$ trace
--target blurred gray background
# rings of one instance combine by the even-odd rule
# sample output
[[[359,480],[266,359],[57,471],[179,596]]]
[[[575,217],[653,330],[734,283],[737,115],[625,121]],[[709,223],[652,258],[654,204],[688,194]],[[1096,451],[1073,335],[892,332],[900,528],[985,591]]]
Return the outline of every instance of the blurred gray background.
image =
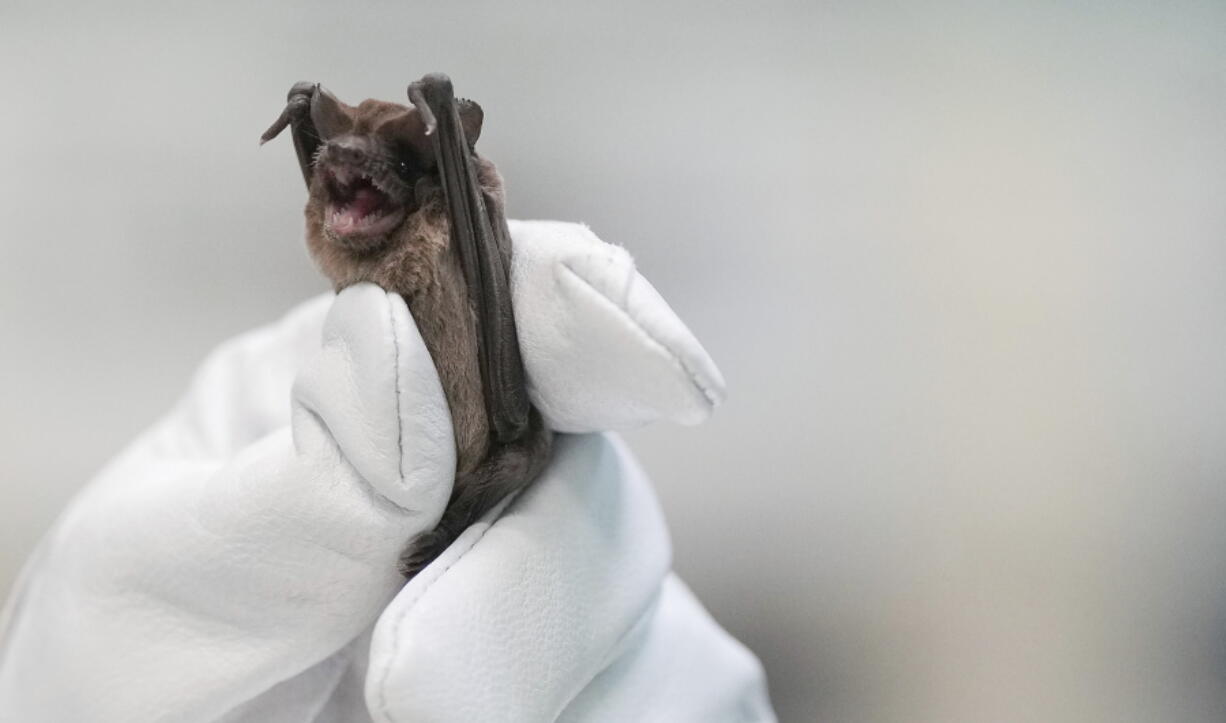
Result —
[[[676,539],[676,566],[720,622],[761,656],[783,721],[1204,721],[1226,719],[1226,6],[1219,3],[692,3],[559,6],[495,3],[40,4],[0,0],[0,594],[62,505],[109,456],[171,405],[201,357],[217,343],[326,288],[301,245],[303,191],[288,138],[258,150],[256,141],[295,80],[321,80],[343,99],[402,98],[407,81],[439,68],[487,109],[482,146],[507,177],[512,216],[586,221],[606,240],[622,244],[710,350],[729,379],[731,400],[702,428],[653,427],[629,436],[656,482]]]

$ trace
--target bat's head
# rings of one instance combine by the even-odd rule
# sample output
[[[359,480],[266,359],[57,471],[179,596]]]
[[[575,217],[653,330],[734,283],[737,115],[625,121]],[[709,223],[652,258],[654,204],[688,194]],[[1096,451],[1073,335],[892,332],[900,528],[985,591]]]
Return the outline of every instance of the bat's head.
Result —
[[[418,183],[429,178],[434,162],[424,125],[415,108],[370,99],[350,108],[321,90],[312,106],[312,117],[321,142],[309,166],[309,200],[322,214],[323,231],[331,241],[354,248],[378,245],[401,226],[418,205]]]
[[[378,100],[367,100],[354,107],[345,104],[320,87],[311,102],[309,115],[321,141],[310,163],[309,176],[310,203],[322,213],[322,231],[332,242],[356,249],[377,247],[391,238],[425,199],[439,189],[437,159],[425,120],[417,108]],[[479,106],[472,102],[460,109],[469,143],[474,144],[480,132],[482,114]]]
[[[308,187],[308,234],[319,233],[324,239],[311,239],[313,249],[321,241],[348,251],[365,254],[386,246],[423,204],[440,193],[438,162],[433,140],[428,133],[428,120],[417,107],[370,99],[353,106],[343,103],[319,84],[302,83],[291,90],[286,111],[263,138],[266,142],[292,123],[300,165]],[[465,100],[457,107],[469,147],[476,143],[484,116],[479,104]]]

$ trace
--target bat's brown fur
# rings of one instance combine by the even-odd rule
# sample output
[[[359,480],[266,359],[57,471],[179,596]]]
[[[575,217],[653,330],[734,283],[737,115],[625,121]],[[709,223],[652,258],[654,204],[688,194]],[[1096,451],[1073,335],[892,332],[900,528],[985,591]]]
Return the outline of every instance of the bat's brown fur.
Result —
[[[410,576],[439,554],[458,534],[507,495],[532,482],[547,461],[551,437],[535,408],[530,411],[529,432],[516,442],[500,446],[492,437],[486,410],[478,358],[478,331],[458,253],[450,239],[448,217],[441,187],[428,175],[417,182],[408,216],[384,239],[374,244],[351,245],[331,236],[325,224],[328,193],[321,173],[313,174],[305,212],[307,244],[313,259],[338,290],[358,282],[372,282],[404,297],[440,376],[453,421],[457,453],[456,479],[451,499],[438,528],[414,541],[402,559],[402,571]],[[352,133],[378,135],[393,118],[402,119],[409,108],[379,101],[366,101],[355,108],[341,105],[350,116]],[[487,206],[500,216],[505,205],[501,178],[493,164],[476,155],[478,176]]]

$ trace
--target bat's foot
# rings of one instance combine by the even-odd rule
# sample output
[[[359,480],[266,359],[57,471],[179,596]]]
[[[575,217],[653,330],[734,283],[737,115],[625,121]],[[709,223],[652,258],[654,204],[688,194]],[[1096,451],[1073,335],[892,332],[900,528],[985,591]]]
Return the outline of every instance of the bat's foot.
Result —
[[[515,442],[498,446],[471,472],[456,480],[453,495],[438,525],[432,530],[416,537],[402,554],[397,568],[407,578],[413,577],[447,549],[465,530],[506,497],[523,489],[536,479],[548,462],[552,441],[552,433],[544,424],[539,412],[532,406],[529,413],[529,426],[526,434]]]
[[[418,536],[403,553],[398,563],[398,570],[405,578],[411,578],[423,569],[453,543],[458,534],[446,529],[441,524],[434,529]]]

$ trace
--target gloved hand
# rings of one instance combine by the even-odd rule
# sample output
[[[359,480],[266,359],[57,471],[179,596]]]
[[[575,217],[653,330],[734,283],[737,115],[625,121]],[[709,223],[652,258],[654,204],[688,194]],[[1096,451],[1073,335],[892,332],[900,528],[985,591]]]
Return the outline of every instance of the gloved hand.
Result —
[[[619,440],[604,434],[561,435],[547,470],[529,490],[491,512],[406,585],[395,562],[408,540],[435,525],[450,493],[456,461],[450,419],[439,379],[402,299],[365,284],[306,303],[275,325],[234,339],[209,357],[177,408],[124,451],[71,504],[27,564],[0,621],[0,721],[549,721],[773,721],[760,667],[750,653],[721,631],[671,573],[668,536],[649,484]],[[540,222],[511,225],[515,244],[512,290],[531,397],[551,426],[564,433],[619,429],[661,418],[699,422],[720,398],[723,383],[710,360],[620,249],[603,244],[581,226]]]

